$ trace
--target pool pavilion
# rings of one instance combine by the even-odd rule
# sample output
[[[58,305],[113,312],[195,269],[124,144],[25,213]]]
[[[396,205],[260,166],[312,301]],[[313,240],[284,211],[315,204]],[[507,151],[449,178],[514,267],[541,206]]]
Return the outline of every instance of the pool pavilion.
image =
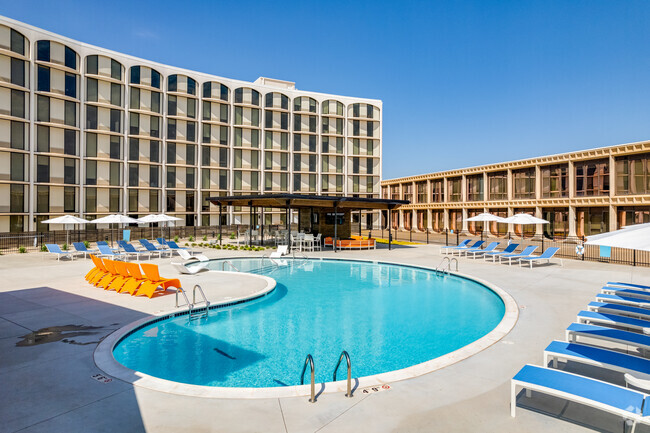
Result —
[[[379,210],[387,220],[389,232],[389,249],[391,249],[392,235],[390,228],[392,211],[411,202],[407,200],[379,199],[375,198],[290,194],[263,194],[255,195],[220,196],[207,198],[210,202],[219,207],[219,238],[222,239],[223,207],[234,206],[248,207],[250,211],[250,222],[257,221],[256,215],[260,217],[258,221],[264,221],[264,208],[284,209],[286,213],[286,230],[289,234],[291,229],[292,211],[296,210],[298,214],[298,230],[305,229],[312,233],[316,232],[321,233],[323,237],[333,237],[333,249],[336,253],[336,241],[350,237],[352,232],[352,212],[373,211]],[[260,240],[264,237],[264,225],[260,224]],[[249,225],[249,234],[254,230],[254,223]],[[248,235],[248,241],[251,246],[253,236]],[[361,217],[359,217],[359,232],[361,229]]]

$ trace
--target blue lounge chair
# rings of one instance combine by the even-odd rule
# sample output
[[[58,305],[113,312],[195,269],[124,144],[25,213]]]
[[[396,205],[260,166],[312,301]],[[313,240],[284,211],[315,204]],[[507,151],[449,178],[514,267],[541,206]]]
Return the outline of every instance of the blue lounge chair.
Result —
[[[533,266],[533,262],[540,261],[545,261],[550,264],[551,258],[559,251],[559,247],[548,247],[542,254],[538,256],[533,256],[531,255],[527,257],[522,257],[518,259],[520,264],[527,262],[530,264],[531,270]],[[562,266],[562,262],[560,258],[560,263]]]
[[[94,249],[88,250],[83,242],[73,242],[73,246],[76,252],[80,254],[83,254],[85,259],[89,254],[96,254],[98,250]]]
[[[156,248],[156,247],[147,240],[145,239],[140,239],[139,241],[142,246],[148,251],[153,254],[154,253],[158,254],[161,259],[165,253],[166,255],[168,252],[171,258],[172,252],[171,250],[164,250]]]
[[[156,238],[156,240],[158,243],[160,247],[160,248],[164,249],[169,248],[167,244],[167,243],[164,238]]]
[[[183,247],[178,246],[176,242],[174,241],[167,241],[167,246],[172,250],[188,250],[189,252],[189,248]]]
[[[650,301],[650,292],[639,290],[628,289],[605,286],[601,288],[601,293],[610,294],[626,297],[637,298],[642,301]]]
[[[141,255],[147,255],[151,258],[151,252],[147,251],[139,251],[131,244],[127,242],[122,240],[123,241],[118,241],[118,243],[122,249],[123,249],[125,254],[128,256],[135,255],[137,260],[139,261]]]
[[[115,252],[119,252],[119,248],[114,248],[108,245],[109,244],[105,241],[97,241],[96,243],[99,249],[100,244],[101,245],[105,246],[109,248],[113,251]]]
[[[512,259],[517,260],[522,257],[527,257],[531,255],[537,248],[537,246],[527,246],[521,253],[513,254],[507,254],[499,256],[499,263],[501,263],[501,259],[508,259],[508,264],[511,265],[512,263]]]
[[[638,284],[631,283],[615,282],[607,282],[606,284],[609,286],[619,286],[632,288],[636,288],[641,290],[650,291],[650,286]]]
[[[466,247],[471,241],[470,239],[466,239],[457,245],[453,246],[445,246],[441,247],[441,254],[447,254],[447,253],[450,249],[461,248]]]
[[[478,250],[483,243],[484,245],[484,241],[480,240],[469,246],[453,248],[449,250],[449,253],[452,254],[459,253],[459,257],[460,256],[462,252],[470,250]]]
[[[601,326],[576,323],[572,323],[566,330],[566,340],[570,342],[576,342],[577,337],[586,337],[604,341],[612,342],[636,347],[645,351],[650,350],[650,336],[622,330]]]
[[[488,257],[491,257],[493,262],[497,259],[496,258],[502,255],[511,254],[515,251],[519,244],[511,243],[502,251],[497,251],[484,253],[483,256],[486,261]]]
[[[596,295],[596,301],[602,302],[618,304],[644,308],[650,308],[650,300],[638,299],[640,298],[622,296],[609,294],[600,293]]]
[[[609,313],[631,317],[641,318],[646,320],[650,320],[650,310],[646,308],[641,308],[623,305],[609,303],[599,302],[594,301],[589,303],[587,307],[590,311]]]
[[[525,365],[513,378],[511,382],[511,416],[515,418],[516,404],[516,385],[526,389],[526,396],[533,390],[545,394],[554,396],[605,411],[633,421],[633,431],[638,422],[648,424],[650,420],[646,415],[650,414],[650,410],[644,411],[644,404],[650,396],[644,393],[590,378],[559,370],[531,365]]]
[[[477,249],[472,248],[472,249],[467,250],[463,251],[466,257],[472,254],[472,257],[475,258],[477,254],[483,254],[487,252],[490,252],[496,249],[496,248],[499,244],[499,242],[492,242],[484,249],[477,248]]]
[[[604,326],[614,326],[632,329],[638,332],[644,332],[646,329],[650,331],[650,321],[636,318],[629,317],[608,313],[582,310],[577,314],[577,323],[589,323],[598,324]]]
[[[59,261],[61,257],[68,257],[72,260],[74,260],[74,255],[72,252],[66,251],[62,251],[60,247],[58,245],[54,244],[45,244],[46,247],[49,253],[54,254],[57,256],[57,261]]]
[[[547,347],[544,352],[544,366],[549,366],[549,359],[552,363],[553,368],[557,368],[558,360],[560,359],[603,368],[623,373],[628,373],[636,376],[647,377],[650,370],[650,359],[645,358],[603,348],[561,341],[553,341]]]
[[[109,257],[117,260],[122,259],[122,260],[126,258],[126,255],[123,253],[113,251],[111,248],[106,245],[98,244],[99,254],[99,256],[104,257]]]

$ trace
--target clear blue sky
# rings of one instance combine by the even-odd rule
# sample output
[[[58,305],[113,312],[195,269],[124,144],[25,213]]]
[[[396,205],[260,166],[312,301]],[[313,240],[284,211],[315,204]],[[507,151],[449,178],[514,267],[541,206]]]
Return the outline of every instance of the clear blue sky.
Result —
[[[389,178],[650,139],[650,1],[548,1],[337,1],[194,1],[64,1],[0,0],[0,14],[95,45],[176,66],[247,81],[263,76],[295,81],[298,89],[383,99],[384,179]]]

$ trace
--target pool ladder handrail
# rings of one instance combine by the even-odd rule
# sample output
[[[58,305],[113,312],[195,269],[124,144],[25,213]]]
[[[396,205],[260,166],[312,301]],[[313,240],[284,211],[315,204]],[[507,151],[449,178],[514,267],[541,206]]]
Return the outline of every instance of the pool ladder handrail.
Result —
[[[297,251],[294,249],[292,250],[293,260],[296,260],[296,252],[301,253],[299,254],[303,257],[298,257],[303,260],[307,260],[310,258],[301,251]]]
[[[338,369],[344,357],[345,357],[347,364],[347,392],[344,397],[353,397],[351,383],[351,363],[349,355],[347,351],[343,350],[340,356],[333,373],[333,382],[336,382],[337,374]]]
[[[316,402],[315,393],[315,374],[314,363],[312,355],[308,354],[305,360],[305,362],[301,373],[301,377],[300,384],[304,386],[304,375],[308,364],[310,365],[311,375],[311,396],[308,402],[314,403]]]
[[[263,254],[262,257],[262,266],[264,263],[264,259],[268,259],[275,267],[279,267],[279,264],[268,255],[267,254]]]
[[[185,305],[187,305],[189,310],[189,320],[191,320],[204,317],[208,317],[209,313],[209,309],[210,303],[204,293],[200,285],[196,284],[194,287],[192,293],[192,298],[193,300],[191,304],[183,288],[178,288],[176,292],[176,307],[179,307],[178,300],[178,295],[180,292],[185,300]],[[199,303],[204,303],[206,307],[200,307],[198,311],[196,311],[197,303],[196,298],[196,294],[197,288],[203,300],[199,300]]]
[[[455,263],[455,271],[458,272],[458,259],[454,257],[451,258],[447,256],[442,259],[442,260],[439,265],[435,268],[436,275],[447,274],[451,273],[451,267],[452,263]],[[446,268],[445,265],[445,261],[447,264]]]
[[[234,269],[238,272],[242,272],[229,260],[223,260],[222,263],[222,271],[225,271],[225,266],[227,262],[233,269]]]

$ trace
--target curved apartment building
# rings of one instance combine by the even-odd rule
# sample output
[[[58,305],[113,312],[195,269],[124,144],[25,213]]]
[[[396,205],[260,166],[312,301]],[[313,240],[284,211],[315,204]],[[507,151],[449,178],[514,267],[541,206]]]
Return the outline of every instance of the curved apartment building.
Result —
[[[382,182],[382,197],[387,198],[411,200],[411,204],[402,207],[393,213],[393,229],[438,232],[449,230],[475,234],[482,230],[482,223],[467,222],[468,218],[483,212],[488,212],[504,217],[523,212],[548,220],[551,224],[523,226],[492,223],[486,229],[494,235],[503,235],[507,232],[525,236],[545,236],[549,237],[586,236],[617,229],[632,224],[650,222],[650,141],[646,141],[574,152],[388,180]]]
[[[163,212],[182,218],[185,225],[218,225],[218,209],[205,199],[211,196],[274,192],[379,197],[381,175],[382,101],[296,90],[293,82],[262,78],[250,83],[168,66],[85,44],[0,16],[0,232],[48,230],[40,221],[62,214],[74,214],[90,219],[118,212],[134,216]],[[248,209],[238,208],[230,212],[223,223],[248,224]],[[283,224],[284,213],[266,212],[264,224]],[[366,228],[379,224],[378,213],[368,213],[361,219]]]

